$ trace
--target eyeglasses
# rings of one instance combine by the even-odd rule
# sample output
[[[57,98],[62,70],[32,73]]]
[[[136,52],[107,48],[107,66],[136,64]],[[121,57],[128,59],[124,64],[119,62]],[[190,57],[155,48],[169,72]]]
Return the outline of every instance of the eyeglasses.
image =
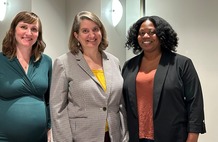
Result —
[[[150,36],[152,36],[157,33],[156,32],[155,30],[150,30],[147,32],[143,31],[139,31],[138,35],[140,36],[144,36],[146,34]]]

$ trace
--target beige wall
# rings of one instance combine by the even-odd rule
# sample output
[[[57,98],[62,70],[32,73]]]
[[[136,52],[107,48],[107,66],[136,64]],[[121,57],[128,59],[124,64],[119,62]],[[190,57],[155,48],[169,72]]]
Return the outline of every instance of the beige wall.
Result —
[[[135,1],[131,0],[126,0],[126,34],[128,31],[130,26],[140,18],[140,0]],[[132,52],[132,50],[127,50],[126,48],[126,60],[130,59],[131,57],[135,56]]]
[[[68,41],[66,25],[66,8],[65,1],[59,0],[32,0],[32,11],[36,13],[40,18],[42,22],[43,28],[43,36],[47,46],[45,50],[45,54],[49,55],[54,60],[58,56],[68,51],[67,42]]]

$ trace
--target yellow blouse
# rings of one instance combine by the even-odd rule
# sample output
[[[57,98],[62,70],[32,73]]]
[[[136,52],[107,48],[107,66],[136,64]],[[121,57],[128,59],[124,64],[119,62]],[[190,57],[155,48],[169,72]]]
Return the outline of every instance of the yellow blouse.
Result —
[[[105,92],[106,90],[106,83],[103,70],[92,70],[93,73],[96,77],[100,83],[102,87],[104,90]],[[109,128],[107,120],[106,121],[105,132],[109,131]]]

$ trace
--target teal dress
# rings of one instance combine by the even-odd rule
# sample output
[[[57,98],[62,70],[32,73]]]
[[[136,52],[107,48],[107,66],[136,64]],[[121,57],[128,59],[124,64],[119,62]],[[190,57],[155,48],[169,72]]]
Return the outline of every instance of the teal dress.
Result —
[[[51,58],[43,54],[41,59],[35,63],[33,57],[31,58],[27,74],[25,72],[21,66],[17,58],[9,59],[0,52],[0,142],[47,142],[47,131],[50,126],[50,118],[48,106],[49,98],[49,91],[51,78],[52,62]]]

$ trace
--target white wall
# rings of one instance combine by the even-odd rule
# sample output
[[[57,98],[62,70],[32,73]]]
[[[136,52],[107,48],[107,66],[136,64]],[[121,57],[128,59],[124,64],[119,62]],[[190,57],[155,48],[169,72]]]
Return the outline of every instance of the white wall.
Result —
[[[123,15],[121,20],[116,27],[113,27],[112,24],[112,9],[111,4],[112,6],[112,0],[101,0],[102,4],[101,5],[101,19],[103,22],[105,26],[107,33],[109,42],[109,46],[107,49],[107,51],[118,57],[121,63],[121,67],[123,65],[126,60],[126,53],[125,55],[126,50],[124,46],[125,40],[126,39],[125,36],[126,27],[125,23],[126,15],[126,0],[120,0],[120,1],[123,6]]]
[[[126,0],[126,35],[130,27],[135,22],[141,17],[140,12],[140,0],[135,1],[131,0]],[[134,56],[135,56],[132,52],[132,50],[130,50],[126,49],[126,60],[127,60],[133,57]]]
[[[216,113],[218,106],[217,99],[218,101],[217,89],[218,87],[217,82],[218,78],[217,74],[218,70],[218,64],[217,66],[218,56],[217,57],[218,49],[218,35],[217,37],[218,29],[217,27],[218,23],[218,13],[217,15],[218,1],[216,0],[190,0],[192,1],[185,0],[181,1],[169,0],[159,1],[161,0],[145,0],[146,9],[145,15],[157,15],[167,20],[172,26],[178,34],[179,38],[179,44],[177,52],[184,55],[189,57],[192,59],[200,78],[204,95],[205,112],[206,124],[207,133],[199,136],[199,142],[217,142],[218,140],[217,134],[218,118],[218,113]],[[133,17],[133,12],[127,16],[128,18],[132,17],[132,19],[136,18],[139,19],[140,15]],[[127,54],[127,58],[132,56],[132,54]],[[138,13],[139,9],[134,9]]]

